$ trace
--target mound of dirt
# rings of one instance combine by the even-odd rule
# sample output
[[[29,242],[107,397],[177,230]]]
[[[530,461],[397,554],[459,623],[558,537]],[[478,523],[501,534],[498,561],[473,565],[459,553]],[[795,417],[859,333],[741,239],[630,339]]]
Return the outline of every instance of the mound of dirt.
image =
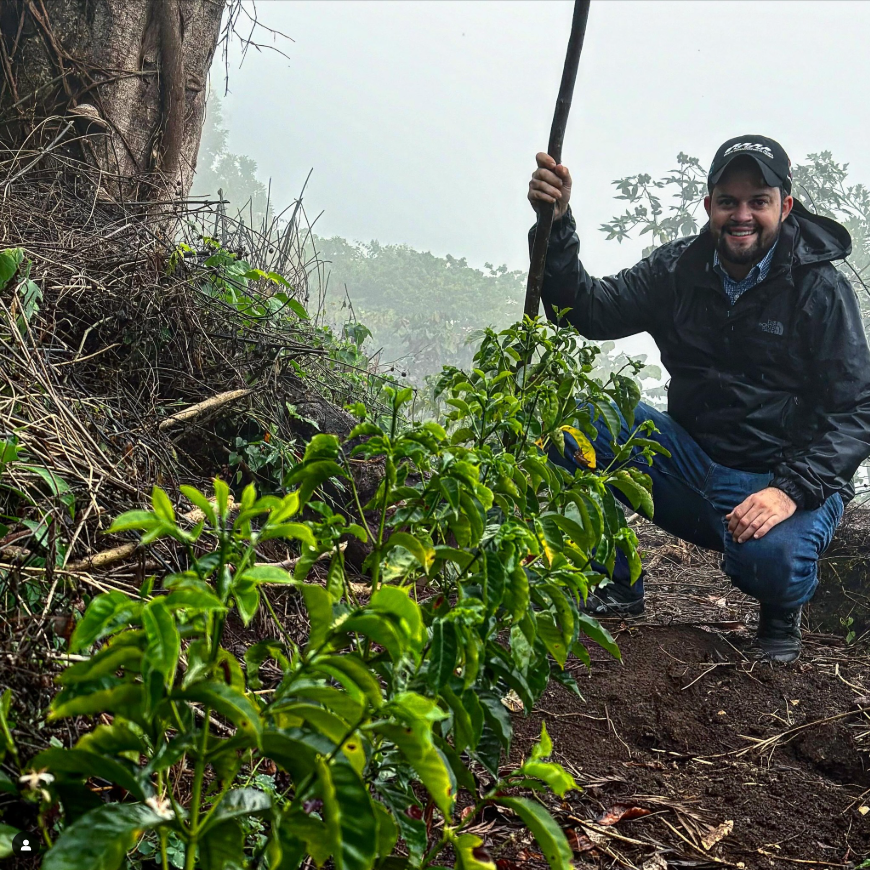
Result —
[[[588,672],[579,662],[568,662],[583,698],[554,683],[530,716],[516,715],[515,761],[527,754],[545,722],[555,747],[555,756],[585,789],[551,806],[568,833],[578,867],[631,867],[653,870],[675,867],[858,867],[870,854],[870,661],[867,647],[848,646],[836,636],[806,633],[804,655],[795,665],[773,667],[749,660],[743,653],[752,639],[755,603],[735,591],[698,553],[685,552],[682,565],[677,559],[648,583],[646,618],[635,623],[610,623],[622,651],[621,663],[592,645],[593,666]],[[493,835],[492,851],[502,855],[502,870],[519,861],[535,863],[540,858],[533,844],[501,844]]]

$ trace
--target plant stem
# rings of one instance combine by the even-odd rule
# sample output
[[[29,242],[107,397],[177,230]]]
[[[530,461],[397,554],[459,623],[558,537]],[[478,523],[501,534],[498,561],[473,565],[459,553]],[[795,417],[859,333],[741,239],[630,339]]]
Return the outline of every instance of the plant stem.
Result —
[[[360,519],[365,528],[368,533],[370,538],[374,537],[366,519],[360,500],[357,486],[351,470],[349,459],[345,456],[343,450],[341,455],[347,471],[351,484],[351,488],[356,506],[359,513]]]
[[[159,835],[161,859],[161,866],[162,870],[169,870],[167,846],[167,832],[161,827],[157,835]]]
[[[204,709],[204,720],[201,745],[196,761],[191,803],[190,834],[187,847],[184,870],[194,870],[195,866],[196,850],[199,829],[200,805],[202,797],[202,788],[206,762],[207,747],[208,745],[210,709],[207,705]]]

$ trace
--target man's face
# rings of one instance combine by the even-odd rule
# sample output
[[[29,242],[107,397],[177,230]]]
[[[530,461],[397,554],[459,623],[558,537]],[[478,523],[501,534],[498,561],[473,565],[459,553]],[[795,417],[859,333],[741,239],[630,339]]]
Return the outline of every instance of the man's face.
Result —
[[[738,267],[747,274],[752,265],[760,261],[777,239],[782,223],[791,211],[793,200],[789,195],[782,202],[779,188],[768,187],[757,171],[750,167],[736,167],[724,175],[705,199],[705,208],[710,220],[709,226],[719,257],[725,264]]]

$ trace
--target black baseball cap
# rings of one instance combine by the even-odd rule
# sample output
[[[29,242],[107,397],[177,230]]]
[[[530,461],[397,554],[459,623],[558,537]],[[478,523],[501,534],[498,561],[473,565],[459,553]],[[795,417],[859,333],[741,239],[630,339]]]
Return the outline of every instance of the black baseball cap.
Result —
[[[760,135],[746,135],[732,138],[721,145],[715,155],[708,176],[708,186],[711,190],[720,179],[732,161],[739,158],[752,158],[757,165],[766,183],[771,187],[782,187],[786,194],[791,194],[792,182],[791,164],[787,154],[780,144],[774,140]]]

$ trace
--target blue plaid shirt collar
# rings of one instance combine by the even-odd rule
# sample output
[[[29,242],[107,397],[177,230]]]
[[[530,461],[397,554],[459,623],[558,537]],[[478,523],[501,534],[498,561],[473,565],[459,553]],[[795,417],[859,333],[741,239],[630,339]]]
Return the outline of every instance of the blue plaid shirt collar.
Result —
[[[721,265],[718,253],[714,249],[713,268],[722,280],[724,289],[733,305],[741,295],[765,279],[769,272],[778,241],[776,241],[762,260],[753,267],[744,279],[737,281],[730,276]]]

